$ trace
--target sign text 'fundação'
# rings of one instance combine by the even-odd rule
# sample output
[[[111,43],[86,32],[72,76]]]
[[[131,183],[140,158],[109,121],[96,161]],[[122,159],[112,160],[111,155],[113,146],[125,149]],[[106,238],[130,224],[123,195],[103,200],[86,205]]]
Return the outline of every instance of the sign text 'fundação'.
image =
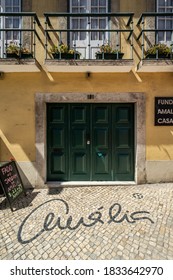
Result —
[[[158,126],[173,126],[173,97],[155,97],[155,125]]]

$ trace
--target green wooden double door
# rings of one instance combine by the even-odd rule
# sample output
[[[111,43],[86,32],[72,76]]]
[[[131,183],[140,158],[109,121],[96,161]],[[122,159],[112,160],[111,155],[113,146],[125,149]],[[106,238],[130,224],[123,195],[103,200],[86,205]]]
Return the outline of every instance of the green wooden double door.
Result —
[[[77,103],[72,103],[68,104],[63,103],[59,104],[47,104],[47,181],[121,181],[134,180],[134,105],[121,103],[115,104],[96,103],[92,104],[85,103],[81,104]]]

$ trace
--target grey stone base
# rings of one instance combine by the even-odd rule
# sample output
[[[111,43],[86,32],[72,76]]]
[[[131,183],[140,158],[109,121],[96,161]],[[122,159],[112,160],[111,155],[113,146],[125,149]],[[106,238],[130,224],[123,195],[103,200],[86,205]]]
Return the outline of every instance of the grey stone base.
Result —
[[[148,161],[146,162],[146,166],[147,182],[150,183],[170,182],[173,182],[173,161],[169,160],[170,161]]]

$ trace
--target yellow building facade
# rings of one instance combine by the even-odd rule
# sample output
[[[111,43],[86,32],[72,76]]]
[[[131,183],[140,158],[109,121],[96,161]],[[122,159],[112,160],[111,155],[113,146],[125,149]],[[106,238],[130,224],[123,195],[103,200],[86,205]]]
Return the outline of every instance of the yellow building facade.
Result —
[[[24,23],[18,27],[12,26],[11,29],[20,28],[21,32],[20,37],[12,41],[7,36],[7,26],[1,26],[1,44],[0,75],[0,163],[8,162],[12,157],[17,161],[25,186],[43,187],[51,184],[67,186],[71,185],[130,184],[169,182],[173,180],[173,67],[172,52],[165,58],[159,58],[157,51],[155,59],[145,59],[148,48],[159,43],[166,45],[166,41],[159,39],[162,35],[168,38],[169,34],[164,34],[163,29],[158,23],[162,16],[157,8],[162,4],[158,1],[92,1],[66,1],[46,0],[28,1],[20,3],[19,21]],[[6,56],[6,51],[11,41],[15,42],[21,48],[25,37],[34,54],[32,58],[10,58]],[[54,59],[50,50],[55,45],[60,48],[63,43],[81,54],[80,59]],[[105,53],[101,52],[102,58],[96,60],[96,55],[102,45],[110,45],[112,49],[121,50],[124,54],[123,59],[105,59]],[[173,3],[164,12],[172,24],[173,20],[169,13],[173,7]],[[0,18],[7,18],[13,16],[2,11]],[[173,34],[173,24],[164,31]],[[80,12],[80,17],[74,14]],[[88,13],[87,17],[81,14]],[[170,50],[172,45],[168,42]]]

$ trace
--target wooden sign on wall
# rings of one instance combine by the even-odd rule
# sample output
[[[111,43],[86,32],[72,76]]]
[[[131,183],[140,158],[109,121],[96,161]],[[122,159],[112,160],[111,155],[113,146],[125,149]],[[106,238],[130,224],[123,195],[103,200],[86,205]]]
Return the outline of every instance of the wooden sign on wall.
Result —
[[[173,126],[173,97],[155,97],[155,125],[158,126]]]

